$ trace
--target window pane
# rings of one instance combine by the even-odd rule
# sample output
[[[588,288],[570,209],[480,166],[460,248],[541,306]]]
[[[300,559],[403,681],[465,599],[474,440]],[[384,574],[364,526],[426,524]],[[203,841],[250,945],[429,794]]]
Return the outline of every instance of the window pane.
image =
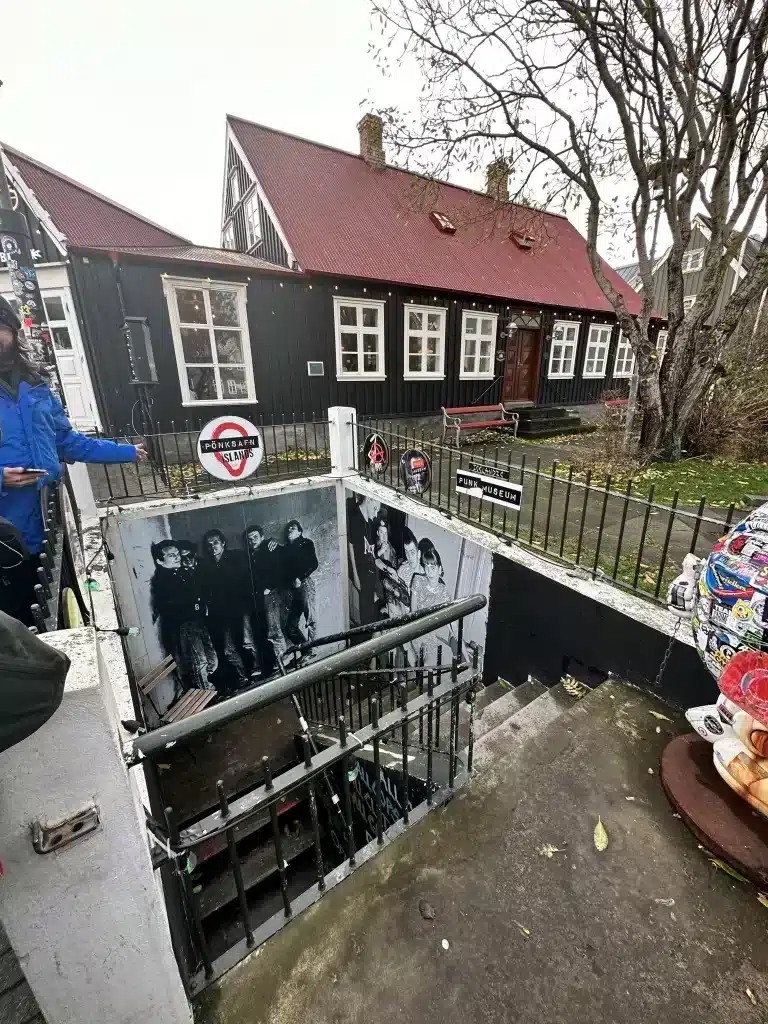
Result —
[[[54,349],[71,349],[72,345],[70,335],[68,329],[64,327],[50,329],[51,331]]]
[[[423,315],[421,312],[413,311],[409,311],[409,330],[421,330],[423,326]]]
[[[364,353],[376,353],[378,348],[378,335],[374,334],[365,334],[363,337],[363,349]]]
[[[244,360],[242,349],[242,343],[240,331],[225,331],[217,330],[214,332],[216,344],[217,356],[220,363],[230,363],[242,364]]]
[[[232,399],[243,399],[248,397],[248,386],[244,367],[235,368],[229,367],[222,367],[220,371],[222,392],[222,397]]]
[[[472,338],[468,338],[465,342],[465,355],[467,356],[474,357],[476,350],[476,340]]]
[[[358,373],[358,357],[356,352],[353,354],[342,354],[342,371],[348,373]]]
[[[437,313],[429,313],[427,320],[427,329],[430,331],[434,331],[439,332],[441,329],[441,314]]]
[[[189,392],[191,401],[204,401],[217,399],[216,385],[214,372],[212,367],[188,367],[187,371]]]
[[[376,373],[378,366],[378,359],[377,355],[373,355],[365,354],[363,358],[364,360],[364,372],[369,373]]]
[[[473,358],[469,357],[465,357],[464,362],[464,373],[470,373],[474,372],[474,362]]]
[[[341,349],[343,353],[352,352],[357,352],[357,335],[352,333],[341,333]]]
[[[465,323],[465,334],[477,334],[477,317],[467,317]]]
[[[567,341],[571,342],[575,341],[577,330],[577,325],[571,325],[566,329],[565,336]]]
[[[357,308],[353,306],[347,306],[341,305],[339,309],[340,324],[343,326],[357,326]]]
[[[378,317],[379,311],[378,307],[364,307],[363,309],[362,326],[371,328],[378,326]]]
[[[184,361],[188,363],[213,363],[208,329],[190,328],[181,328],[180,332],[184,357]]]
[[[493,327],[494,321],[490,319],[483,319],[481,325],[481,334],[487,336],[492,335],[493,331]]]
[[[210,299],[213,325],[232,326],[239,326],[239,321],[237,302],[237,293],[233,291],[216,289],[210,289]]]
[[[438,353],[439,345],[439,337],[429,336],[427,339],[427,352],[435,354]]]
[[[562,341],[564,334],[564,324],[556,324],[553,331],[553,341]]]
[[[421,355],[409,355],[409,370],[412,372],[421,372]]]
[[[490,356],[491,352],[491,339],[480,339],[480,356],[484,358]]]
[[[409,336],[409,353],[421,353],[421,338],[417,336]]]
[[[202,324],[206,323],[205,304],[202,290],[192,289],[175,289],[179,319],[181,323],[189,323]]]
[[[553,375],[561,372],[561,362],[559,356],[554,356],[551,363],[551,371],[550,371]]]
[[[44,305],[47,318],[48,321],[65,320],[65,314],[62,297],[54,296],[44,298]]]
[[[479,362],[479,372],[486,373],[490,371],[490,359],[485,357],[480,357]]]
[[[437,372],[437,356],[428,356],[426,362],[426,371],[432,373]]]

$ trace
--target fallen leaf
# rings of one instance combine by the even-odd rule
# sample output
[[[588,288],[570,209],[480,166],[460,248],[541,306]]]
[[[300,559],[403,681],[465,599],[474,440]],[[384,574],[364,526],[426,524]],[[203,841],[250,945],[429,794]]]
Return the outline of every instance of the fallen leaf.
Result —
[[[442,947],[444,950],[448,950],[450,947],[449,941],[447,939],[443,939],[441,943]]]
[[[665,715],[661,713],[653,711],[648,712],[654,717],[660,720],[664,720],[670,722],[673,720]]]
[[[648,768],[648,774],[652,775],[655,774],[654,771],[654,769],[650,768]]]
[[[744,882],[748,881],[746,878],[725,862],[723,860],[715,858],[710,858],[710,862],[716,869],[720,869],[730,876],[739,881]]]
[[[594,831],[594,845],[598,852],[604,851],[608,845],[608,834],[599,816]]]
[[[514,920],[513,922],[519,929],[522,935],[527,938],[531,935],[530,930],[519,922]]]
[[[655,730],[655,731],[658,735],[661,731],[661,729],[658,725]]]
[[[548,858],[552,858],[556,852],[563,852],[558,848],[550,844],[545,844],[541,847],[537,849],[539,854]]]
[[[755,995],[750,988],[745,988],[745,992],[751,1003],[756,1006],[757,1004],[757,1000]]]
[[[768,908],[768,896],[762,893],[758,893],[757,898],[758,902],[765,907]]]
[[[675,901],[674,898],[657,898],[653,900],[657,904],[663,905],[667,907],[671,907],[675,905]]]
[[[436,912],[435,909],[430,902],[424,899],[420,899],[418,905],[419,911],[422,917],[426,920],[434,920],[436,916]]]
[[[626,796],[625,799],[627,801],[633,802],[637,799],[633,796]]]

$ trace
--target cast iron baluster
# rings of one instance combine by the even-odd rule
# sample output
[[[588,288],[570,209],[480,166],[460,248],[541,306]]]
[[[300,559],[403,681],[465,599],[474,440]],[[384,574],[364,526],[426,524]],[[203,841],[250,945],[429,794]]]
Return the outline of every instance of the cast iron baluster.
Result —
[[[597,575],[602,538],[608,501],[610,493],[611,475],[607,473],[605,483],[605,488],[601,514],[596,543],[594,560],[592,574],[594,580]]]
[[[438,698],[435,705],[435,749],[439,750],[440,744],[440,698]],[[437,685],[439,686],[442,680],[442,675],[441,671],[442,665],[442,645],[438,645],[436,653],[437,675]]]
[[[534,541],[535,521],[538,488],[540,473],[541,458],[537,456],[535,475],[534,489],[531,513],[530,531],[529,538],[529,544],[533,545]]]
[[[363,677],[358,677],[358,683],[356,689],[356,699],[358,714],[358,729],[362,728],[362,703],[361,686],[363,681]],[[354,718],[353,716],[349,719],[353,729],[354,729]]]
[[[326,715],[326,721],[328,725],[333,724],[331,717],[331,704],[328,684],[328,680],[326,679],[323,684],[323,689],[325,701]]]
[[[156,437],[154,435],[144,436],[147,443],[147,449],[148,457],[146,461],[150,471],[152,479],[152,485],[153,493],[156,494],[159,492],[157,477],[155,470],[155,456],[157,449]]]
[[[550,528],[552,508],[553,496],[556,477],[556,472],[558,464],[556,460],[554,460],[551,469],[551,475],[549,495],[545,528],[544,546],[544,550],[547,551]]]
[[[379,724],[379,705],[378,700],[373,700],[372,705],[373,751],[374,775],[374,791],[376,811],[376,832],[378,845],[383,845],[383,826],[381,784],[380,749]]]
[[[444,446],[441,439],[441,441],[438,447],[438,468],[437,491],[437,507],[440,508],[442,504],[442,492],[443,470],[443,456]],[[449,490],[450,488],[450,480],[449,482]]]
[[[661,557],[658,576],[654,593],[654,597],[658,600],[663,580],[663,576],[673,524],[675,518],[679,495],[677,488],[674,493],[667,530]]]
[[[350,867],[355,867],[355,846],[353,826],[350,784],[349,774],[351,770],[353,755],[347,754],[342,761],[342,784],[345,820],[347,828],[347,836],[348,844],[347,853]],[[344,749],[347,745],[347,737],[346,724],[342,715],[338,722],[340,737],[340,747]]]
[[[46,600],[50,600],[52,597],[52,592],[47,575],[44,568],[42,566],[38,566],[36,573],[39,582],[38,584],[43,590]]]
[[[630,480],[627,485],[619,532],[617,540],[615,561],[614,564],[612,578],[616,581],[620,562],[621,551],[628,507],[631,495],[632,487],[632,480]]]
[[[102,469],[103,469],[107,485],[109,497],[110,499],[114,498],[114,493],[112,487],[110,475],[108,470],[109,468],[107,464],[102,464]]]
[[[699,504],[690,549],[690,553],[695,553],[695,550],[700,530],[702,519],[704,512],[706,497],[702,496]]]
[[[315,851],[318,889],[322,892],[326,887],[320,837],[317,804],[314,781],[309,778],[308,789]],[[304,755],[304,765],[306,770],[311,770],[313,766],[309,740],[308,735],[303,735],[302,740]]]
[[[38,606],[40,607],[43,617],[48,618],[50,611],[46,598],[44,588],[40,583],[34,585],[34,592]]]
[[[39,633],[44,633],[48,630],[40,606],[36,603],[30,604],[30,610],[35,627]]]
[[[319,467],[320,463],[320,450],[318,445],[316,413],[313,410],[312,415],[313,437],[314,451],[316,458],[316,471]],[[325,469],[324,463],[322,468]]]
[[[455,667],[456,680],[458,678],[458,664],[462,661],[463,647],[463,633],[464,621],[462,617],[458,622],[457,629],[456,654],[451,661]],[[458,761],[459,741],[459,694],[457,690],[456,697],[455,735],[454,746],[454,750]]]
[[[469,731],[467,761],[467,771],[470,775],[473,767],[474,745],[474,717],[477,680],[479,664],[479,651],[476,646],[473,651],[473,660],[472,664],[473,680],[471,692],[471,701],[469,705]]]
[[[729,507],[728,512],[724,526],[724,533],[727,533],[729,529],[734,515],[735,507],[735,503],[731,503]]]
[[[649,523],[649,519],[653,503],[653,499],[655,490],[655,485],[651,485],[647,501],[643,526],[639,542],[638,553],[634,576],[633,587],[634,591],[638,589],[638,582],[641,569],[643,553],[646,535]]]
[[[271,425],[273,438],[273,451],[275,470],[275,475],[280,475],[279,456],[279,445],[278,447],[276,428],[274,415],[273,413]],[[265,453],[265,460],[266,458],[266,451]]]
[[[449,760],[449,777],[448,784],[451,789],[454,787],[455,775],[455,760],[456,754],[455,739],[457,712],[457,680],[456,659],[454,658],[451,671],[450,712]]]
[[[291,421],[293,428],[293,448],[291,449],[294,453],[294,460],[296,464],[295,468],[296,474],[299,474],[301,469],[299,452],[298,447],[298,440],[296,428],[295,411],[293,411]]]
[[[489,528],[493,531],[494,525],[494,517],[496,504],[495,502],[491,504],[490,511]],[[499,447],[497,446],[495,450],[494,461],[494,467],[498,469],[499,463]]]
[[[203,929],[199,911],[197,896],[190,884],[189,876],[186,871],[187,858],[185,858],[183,867],[179,857],[171,857],[172,869],[178,881],[182,903],[187,915],[192,921],[196,940],[206,979],[212,978],[214,972],[208,944]],[[172,807],[165,807],[164,813],[169,840],[171,850],[179,844],[179,830]]]
[[[453,450],[451,445],[448,449],[448,470],[447,493],[447,500],[446,509],[450,515],[451,509],[451,499],[453,486],[452,471],[452,454]],[[458,512],[458,494],[457,496],[457,514]]]
[[[251,925],[245,888],[243,880],[241,864],[237,853],[233,827],[225,831],[230,863],[237,891],[240,913],[244,928],[246,938],[246,942],[249,947],[254,945],[254,937]],[[223,781],[219,780],[216,784],[222,822],[226,820],[230,814],[227,800],[224,789]]]
[[[117,465],[120,472],[121,477],[123,486],[122,496],[131,496],[128,486],[123,463],[118,463]]]
[[[347,679],[347,692],[349,711],[349,717],[350,723],[354,721],[353,687],[352,676],[351,675]]]
[[[408,744],[408,696],[407,683],[400,683],[400,698],[402,722],[401,729],[402,757],[402,782],[401,787],[402,819],[405,826],[409,823],[408,805],[409,789]]]
[[[53,577],[52,564],[48,555],[43,551],[39,556],[39,561],[40,565],[45,572],[48,581],[52,581]]]
[[[290,476],[290,462],[288,454],[287,438],[287,434],[285,420],[285,414],[281,412],[281,421],[283,437],[284,455],[285,460],[286,474]]]
[[[333,700],[333,704],[334,722],[337,723],[341,720],[338,709],[336,689],[336,684],[339,677],[333,676],[331,683],[331,689]],[[341,686],[340,679],[339,681],[339,686]]]
[[[525,477],[526,457],[525,453],[523,453],[520,468],[520,485],[524,488]],[[521,502],[521,507],[516,517],[515,528],[515,539],[519,539],[520,524],[522,516],[522,499]]]
[[[511,481],[512,456],[512,452],[510,448],[507,459],[507,479]],[[502,529],[502,534],[506,535],[507,521],[507,509],[505,505],[504,507]],[[519,511],[518,513],[518,522],[519,520]]]
[[[456,512],[457,516],[462,516],[461,507],[461,496],[457,490],[456,495]],[[470,518],[471,512],[471,503],[472,499],[471,496],[467,496],[466,506],[466,510],[464,514],[466,518]],[[459,452],[459,462],[457,468],[457,472],[463,469],[463,460],[464,456],[461,450]]]
[[[580,560],[587,509],[590,491],[591,474],[591,470],[587,470],[584,488],[584,499],[581,517],[575,562],[577,566]]]
[[[171,428],[177,456],[177,463],[180,479],[180,484],[182,491],[188,491],[178,439],[178,434],[175,426],[175,422],[171,419]]]
[[[573,466],[570,464],[564,505],[564,510],[559,551],[559,555],[562,559],[563,556],[567,526],[567,520],[572,486],[573,474]]]
[[[307,431],[306,413],[302,410],[303,424],[302,423],[303,429],[305,445],[304,452],[305,450],[305,459],[307,470],[307,474],[311,476],[312,470],[309,455],[309,447]]]
[[[280,887],[284,908],[284,914],[287,919],[292,916],[292,910],[288,892],[286,865],[282,845],[282,838],[280,834],[276,802],[272,800],[269,805],[270,820],[278,869]],[[265,781],[264,786],[266,792],[271,792],[274,788],[269,758],[265,756],[262,760]]]
[[[433,672],[429,670],[427,680],[427,691],[429,702],[427,712],[427,804],[431,806],[433,802],[432,796],[433,792],[433,719],[432,714],[433,710],[432,701],[434,686],[434,681]]]
[[[199,491],[200,485],[196,467],[197,461],[196,454],[196,442],[192,442],[190,427],[190,423],[187,418],[185,421],[187,440],[190,454],[192,471],[194,480],[194,487],[196,491]]]
[[[424,738],[424,710],[422,706],[419,711],[419,745],[422,749]],[[417,673],[418,687],[419,696],[423,696],[424,692],[424,682],[423,659],[421,659],[421,664],[422,666]]]

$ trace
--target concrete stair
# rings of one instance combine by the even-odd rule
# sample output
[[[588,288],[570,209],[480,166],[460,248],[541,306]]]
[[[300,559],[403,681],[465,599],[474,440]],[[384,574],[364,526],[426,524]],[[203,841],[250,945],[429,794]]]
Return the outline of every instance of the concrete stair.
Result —
[[[583,425],[577,412],[565,407],[545,407],[536,406],[516,409],[519,417],[518,436],[522,438],[533,439],[555,436],[565,434],[589,432],[595,428],[588,425]]]

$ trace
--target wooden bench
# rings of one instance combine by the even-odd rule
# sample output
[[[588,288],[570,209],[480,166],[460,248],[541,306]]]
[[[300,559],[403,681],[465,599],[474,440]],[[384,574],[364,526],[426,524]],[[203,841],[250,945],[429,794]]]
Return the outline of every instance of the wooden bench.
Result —
[[[629,400],[626,398],[607,399],[604,403],[605,409],[625,409],[628,405]]]
[[[160,682],[168,677],[177,668],[173,657],[169,655],[159,665],[152,669],[139,680],[137,685],[142,695],[147,697],[159,719],[161,724],[167,724],[187,718],[202,710],[218,696],[216,689],[191,689],[186,691],[174,704],[161,714],[152,699],[151,693]]]
[[[443,418],[443,427],[442,442],[444,442],[448,430],[456,430],[456,448],[460,447],[461,430],[469,430],[513,427],[515,438],[517,434],[519,418],[517,412],[508,412],[501,403],[492,405],[449,408],[441,407]],[[467,421],[465,417],[477,414],[484,414],[483,419]],[[487,418],[490,413],[496,413],[496,419]]]

